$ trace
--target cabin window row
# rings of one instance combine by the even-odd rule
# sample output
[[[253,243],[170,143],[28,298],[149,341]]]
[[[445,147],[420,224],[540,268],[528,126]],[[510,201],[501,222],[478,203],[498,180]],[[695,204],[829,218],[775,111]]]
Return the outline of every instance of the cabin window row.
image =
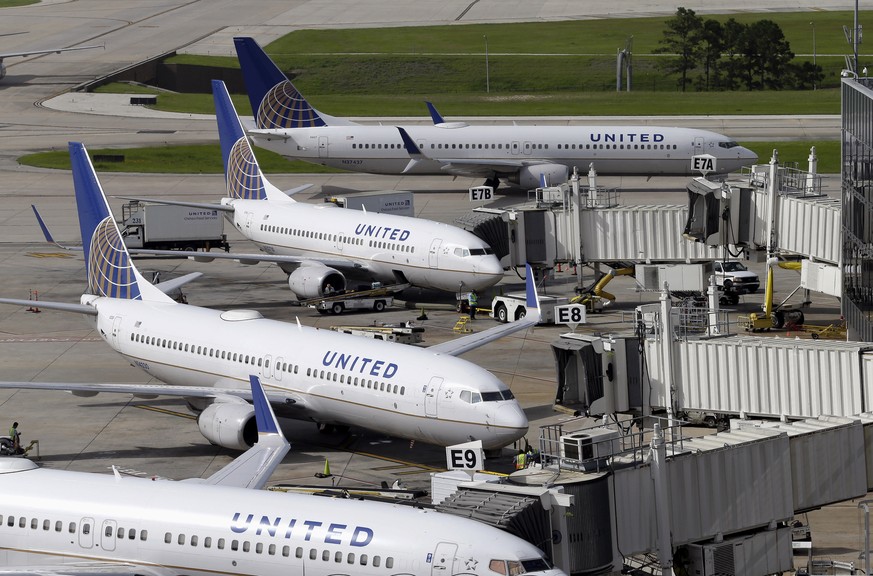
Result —
[[[118,539],[123,539],[136,540],[138,533],[140,541],[147,541],[148,535],[148,530],[138,531],[134,529],[119,528],[115,529],[111,525],[107,525],[105,531],[105,537],[112,537],[114,533]],[[53,522],[49,519],[45,519],[41,522],[36,518],[31,518],[29,524],[30,529],[37,530],[41,527],[43,531],[52,531],[59,533],[64,531],[64,522],[57,520]],[[71,534],[75,534],[79,526],[78,522],[68,522],[66,531]],[[16,518],[13,514],[5,518],[5,524],[9,527],[16,527]],[[17,525],[20,529],[28,527],[28,519],[24,516],[18,517]],[[91,522],[82,522],[81,533],[87,535],[91,533]],[[4,517],[0,514],[0,525],[4,525]]]
[[[150,336],[138,333],[131,333],[131,341],[157,347],[170,349],[218,359],[266,368],[270,368],[270,360],[262,357],[229,351]],[[276,362],[275,367],[276,371],[298,374],[298,366],[287,362]]]
[[[402,144],[389,143],[391,144],[372,143],[362,143],[364,144],[352,143],[352,149],[404,149]]]
[[[274,556],[280,553],[282,557],[290,557],[292,547],[286,544],[280,548],[275,544],[265,545],[259,542],[253,543],[247,540],[242,541],[232,539],[228,548],[226,538],[218,538],[214,541],[216,549],[223,550],[227,548],[235,552],[263,554]],[[367,554],[346,553],[339,551],[321,550],[311,548],[308,552],[308,559],[313,560],[331,561],[338,563],[369,565],[379,568],[382,564],[382,557],[378,555],[371,556]],[[176,544],[182,546],[187,544],[191,547],[200,547],[208,549],[213,548],[213,537],[207,537],[200,539],[198,535],[193,535],[189,538],[184,534],[179,534],[174,538],[172,532],[166,532],[164,540],[165,544]],[[305,551],[303,547],[295,547],[293,556],[298,559],[303,559]],[[394,557],[386,557],[384,563],[384,567],[391,570],[394,566]]]
[[[381,392],[394,394],[405,395],[405,386],[400,386],[396,384],[388,384],[370,379],[355,377],[335,372],[308,368],[305,376],[317,378],[322,380],[331,381]]]
[[[414,246],[410,245],[405,245],[375,240],[369,240],[369,247],[374,248],[396,251],[414,253]]]
[[[331,234],[300,229],[283,227],[264,224],[260,224],[261,231],[300,237],[337,242],[341,242],[345,244],[350,244],[363,245],[363,239],[336,234]]]

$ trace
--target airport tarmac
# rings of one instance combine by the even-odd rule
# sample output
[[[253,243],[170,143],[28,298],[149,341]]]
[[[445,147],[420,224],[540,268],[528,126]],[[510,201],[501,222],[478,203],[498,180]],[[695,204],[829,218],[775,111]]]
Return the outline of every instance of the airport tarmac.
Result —
[[[80,0],[3,10],[4,23],[10,30],[39,30],[40,36],[0,37],[0,52],[41,45],[68,45],[106,42],[106,50],[11,60],[0,103],[0,290],[4,296],[25,298],[34,290],[41,299],[77,302],[84,283],[81,257],[43,244],[28,205],[36,203],[60,240],[79,239],[69,173],[20,167],[14,159],[23,152],[65,147],[68,140],[79,140],[92,147],[216,141],[212,119],[146,118],[85,114],[45,108],[42,102],[82,82],[183,45],[228,49],[232,35],[251,34],[260,40],[303,26],[396,25],[438,21],[486,21],[499,14],[520,20],[566,18],[583,6],[587,16],[671,14],[675,6],[631,1],[582,3],[553,0],[539,2],[463,1],[434,4],[375,0],[371,2],[284,1],[111,2]],[[183,402],[169,399],[139,400],[123,394],[82,398],[56,392],[0,390],[0,429],[18,419],[25,443],[38,438],[44,466],[106,473],[113,464],[128,474],[177,478],[206,476],[228,462],[235,454],[212,446],[204,439]],[[0,310],[0,375],[7,380],[148,382],[144,373],[132,367],[105,345],[79,315],[2,306]],[[427,487],[430,473],[446,467],[443,449],[356,431],[348,435],[322,435],[313,424],[285,422],[293,450],[271,481],[369,486],[398,480],[411,487]],[[269,317],[326,327],[337,322],[362,324],[415,320],[421,311],[395,308],[385,313],[324,317],[310,310],[290,306],[283,273],[273,266],[226,263],[200,264],[182,260],[143,260],[139,266],[146,272],[160,271],[164,277],[200,270],[205,276],[185,289],[190,303],[223,308],[256,308]],[[539,426],[568,417],[552,411],[556,375],[549,344],[563,329],[539,326],[466,355],[508,383],[531,419],[530,441],[536,441]],[[270,177],[283,190],[309,180],[315,184],[311,197],[349,190],[394,189],[415,190],[417,215],[449,222],[470,208],[465,189],[480,182],[467,179],[377,177],[340,175]],[[224,188],[220,175],[172,175],[100,174],[106,193],[162,196],[213,202]],[[810,514],[817,556],[856,561],[863,529],[853,502]],[[684,179],[617,179],[601,179],[603,187],[621,187],[623,204],[684,203]],[[617,304],[581,329],[600,332],[626,330],[621,317],[639,303],[656,300],[655,294],[637,292],[629,278],[617,278],[609,289],[620,297]],[[425,323],[425,345],[454,337],[455,312],[432,310]],[[835,299],[814,296],[810,320],[833,321],[840,313]],[[852,9],[844,3],[801,2],[790,9]],[[577,279],[564,272],[547,292],[570,292]],[[779,297],[797,285],[794,273],[779,270]],[[736,9],[789,9],[773,2],[735,2]],[[744,297],[737,309],[746,313],[757,310],[762,294]],[[488,462],[492,470],[510,471],[510,454]],[[509,194],[499,196],[498,205],[524,200],[524,196]],[[230,238],[235,250],[253,251],[239,236]],[[504,290],[520,287],[519,279],[507,273]],[[731,119],[758,130],[763,125],[758,119]],[[318,480],[327,460],[334,477]],[[476,321],[476,329],[494,324],[484,317]],[[827,185],[838,192],[839,180],[829,176]],[[706,3],[688,8],[707,13]],[[769,123],[765,138],[776,130]],[[116,211],[121,200],[110,200]]]

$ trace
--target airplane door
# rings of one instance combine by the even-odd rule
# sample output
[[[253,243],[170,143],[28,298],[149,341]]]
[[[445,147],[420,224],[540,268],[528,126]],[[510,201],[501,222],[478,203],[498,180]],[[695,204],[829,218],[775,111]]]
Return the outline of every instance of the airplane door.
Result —
[[[530,142],[525,141],[523,145],[523,151],[525,155],[530,155],[532,150],[532,146],[531,142]]]
[[[704,141],[703,137],[695,137],[693,144],[694,154],[696,155],[705,153],[704,146]]]
[[[439,391],[443,382],[443,378],[437,377],[432,377],[428,385],[425,400],[425,411],[427,417],[436,417],[438,413],[437,407]]]
[[[430,268],[437,268],[438,262],[439,249],[441,245],[442,239],[436,238],[432,241],[429,252],[428,264]]]
[[[104,520],[101,533],[101,546],[104,551],[113,551],[115,548],[117,524],[115,520]]]
[[[457,549],[457,545],[453,543],[441,542],[437,546],[432,558],[432,563],[431,576],[447,576],[453,574],[453,566],[455,554]]]
[[[251,212],[245,212],[244,215],[244,227],[246,230],[250,230],[252,221],[253,219],[253,213]]]
[[[329,158],[329,146],[328,137],[324,136],[318,136],[318,150],[319,158]]]
[[[113,348],[118,349],[119,347],[119,341],[120,325],[122,321],[122,316],[116,316],[113,320],[111,331],[111,336],[112,344]]]
[[[94,537],[93,538],[94,518],[82,518],[79,523],[79,543],[80,547],[89,549],[93,547]]]

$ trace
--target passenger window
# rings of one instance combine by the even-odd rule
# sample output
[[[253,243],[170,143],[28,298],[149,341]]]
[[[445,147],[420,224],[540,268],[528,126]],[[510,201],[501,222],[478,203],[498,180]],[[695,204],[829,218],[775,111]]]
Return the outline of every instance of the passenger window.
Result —
[[[276,545],[274,544],[270,544],[268,550],[268,554],[271,555],[275,555],[276,551]]]
[[[198,542],[198,536],[194,535],[191,537],[190,544],[192,547],[196,547]]]
[[[179,534],[177,540],[178,544],[180,545],[184,545],[185,543],[186,538],[184,534]]]
[[[349,553],[347,559],[347,563],[350,564],[354,564],[355,562],[355,554],[353,553]]]
[[[19,520],[19,526],[20,528],[24,528],[26,525],[26,518],[24,517],[20,517]]]
[[[113,530],[111,526],[106,526],[105,533],[103,534],[107,537],[111,537],[113,534]]]
[[[57,532],[61,532],[62,530],[62,522],[60,521],[56,521],[55,526],[55,531]]]
[[[43,523],[43,529],[44,531],[48,531],[50,528],[50,521],[46,519]],[[0,523],[2,523],[2,517],[0,517]]]
[[[330,553],[328,550],[324,550],[322,553],[322,561],[326,561],[325,562],[329,561],[330,557]]]
[[[148,535],[148,534],[147,530],[142,530],[140,533],[140,541],[147,541]]]
[[[373,557],[373,561],[372,564],[374,567],[378,567],[380,566],[381,560],[380,556],[377,555]]]
[[[317,558],[317,550],[313,548],[314,549],[310,549],[310,551],[309,556],[311,560],[316,560]]]
[[[119,528],[117,531],[117,538],[122,539],[124,538],[125,530],[124,528]],[[111,535],[112,534],[107,534],[107,536]],[[111,528],[109,531],[111,532]]]
[[[210,537],[206,537],[205,536],[203,546],[204,544],[204,548],[211,548],[212,540],[212,538]]]
[[[224,549],[225,547],[225,539],[223,538],[219,538],[217,544],[217,548],[220,549]]]
[[[38,519],[34,518],[31,521],[31,529],[35,529],[34,530],[38,528]]]
[[[337,564],[342,562],[343,553],[340,551],[336,551],[334,556],[334,560]]]
[[[368,558],[366,554],[362,554],[360,557],[360,564],[363,565],[367,565],[367,560]]]
[[[68,526],[68,532],[71,533],[75,533],[76,531],[76,523],[74,522],[70,522]]]
[[[168,533],[165,533],[165,543],[169,544],[172,540],[172,537],[170,532],[166,532]]]
[[[295,557],[298,558],[302,558],[303,556],[303,551],[302,547],[297,547],[295,553]],[[285,551],[289,548],[286,546],[283,550],[283,554],[284,556],[288,556],[287,552]]]
[[[385,566],[388,570],[393,568],[394,561],[393,557],[389,557],[387,558],[386,559]]]
[[[263,550],[263,544],[261,543],[257,543],[256,546],[255,550],[256,554],[262,554]]]
[[[239,543],[238,540],[232,540],[231,543],[231,550],[233,551],[237,551],[239,547]]]
[[[130,529],[128,532],[128,539],[130,540],[134,540],[136,535],[136,530],[134,529]]]

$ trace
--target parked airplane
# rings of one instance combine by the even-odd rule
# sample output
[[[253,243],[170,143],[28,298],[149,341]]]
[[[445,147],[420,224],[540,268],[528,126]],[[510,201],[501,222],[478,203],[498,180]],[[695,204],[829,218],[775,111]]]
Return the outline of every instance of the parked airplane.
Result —
[[[710,173],[728,173],[755,162],[758,155],[725,136],[709,131],[685,128],[650,126],[471,126],[462,122],[447,122],[429,105],[435,126],[402,126],[423,153],[422,157],[411,159],[394,125],[363,125],[326,115],[313,108],[252,38],[234,38],[235,45],[255,118],[256,128],[248,131],[255,144],[291,158],[352,171],[385,174],[448,174],[486,178],[486,185],[497,187],[500,180],[528,189],[538,187],[543,179],[553,184],[565,182],[574,166],[586,170],[592,164],[601,175],[692,175],[692,155],[710,154],[715,158],[715,167]]]
[[[202,410],[197,420],[202,434],[213,443],[238,450],[252,445],[254,438],[254,410],[247,402],[249,391],[240,387],[254,371],[262,380],[272,402],[284,417],[313,421],[322,426],[356,426],[399,437],[442,445],[481,440],[487,449],[503,447],[526,434],[528,421],[509,388],[491,373],[470,362],[454,357],[498,338],[536,324],[540,314],[531,271],[527,272],[528,316],[516,322],[495,327],[427,348],[406,346],[266,319],[252,310],[220,311],[177,303],[141,276],[126,250],[84,145],[70,142],[71,162],[85,258],[88,287],[79,304],[40,301],[40,308],[82,313],[91,320],[102,339],[134,365],[169,385],[146,385],[3,382],[0,387],[68,390],[89,395],[101,392],[120,392],[152,396],[161,394],[185,397],[191,406]],[[30,300],[0,299],[0,304],[33,305]]]
[[[490,525],[437,511],[380,502],[328,498],[260,490],[289,449],[256,376],[250,377],[259,435],[256,445],[208,478],[179,482],[112,475],[41,468],[26,458],[0,459],[0,489],[4,521],[0,525],[0,565],[6,573],[43,575],[166,576],[232,574],[255,574],[262,576],[326,576],[338,574],[430,576],[434,574],[481,576],[507,575],[562,576],[534,545]]]
[[[388,284],[405,284],[448,291],[482,290],[494,285],[503,277],[503,269],[490,246],[472,233],[450,225],[420,218],[338,209],[332,204],[315,205],[296,202],[269,182],[261,171],[223,82],[212,81],[228,196],[218,204],[195,203],[139,198],[143,200],[223,211],[239,232],[267,253],[261,256],[220,253],[196,253],[193,257],[200,261],[218,258],[239,260],[277,262],[289,275],[289,287],[301,300],[323,296],[328,285],[334,290],[346,290],[349,278]],[[137,254],[168,254],[164,251],[136,249]]]
[[[106,48],[102,45],[91,45],[87,46],[81,46],[65,48],[45,49],[40,49],[27,51],[4,53],[0,53],[0,81],[6,76],[7,70],[5,65],[3,62],[5,58],[20,57],[24,57],[29,56],[82,50],[98,48]]]

